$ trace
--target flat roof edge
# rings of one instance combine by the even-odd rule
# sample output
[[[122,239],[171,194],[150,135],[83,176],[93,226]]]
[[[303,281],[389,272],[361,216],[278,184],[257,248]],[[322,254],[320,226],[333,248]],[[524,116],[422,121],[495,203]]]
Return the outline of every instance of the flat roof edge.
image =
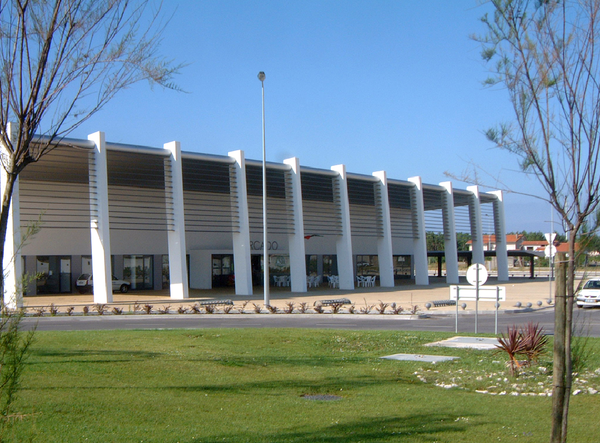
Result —
[[[165,157],[170,155],[169,150],[162,148],[138,145],[106,142],[106,146],[107,150],[130,153],[140,153]],[[93,149],[95,145],[93,141],[84,139],[77,139],[64,137],[51,140],[49,136],[38,135],[33,138],[34,143],[48,143],[55,144],[57,147],[62,146],[89,149]],[[236,161],[228,156],[201,153],[190,151],[181,151],[182,158],[219,162],[228,164],[232,164]],[[334,177],[340,175],[336,171],[308,166],[300,165],[300,172],[311,173],[325,176]],[[375,183],[378,179],[374,176],[366,174],[348,172],[347,177],[351,179],[362,180]],[[286,163],[266,162],[267,168],[284,171],[289,171],[292,167]],[[415,186],[412,182],[405,180],[388,178],[388,184],[411,187]],[[496,201],[499,197],[487,191],[481,199],[485,203]],[[432,191],[444,191],[443,187],[439,185],[423,183],[423,188]],[[452,190],[457,195],[469,196],[473,194],[470,190],[456,188]],[[262,160],[245,159],[246,165],[257,166],[262,166]]]

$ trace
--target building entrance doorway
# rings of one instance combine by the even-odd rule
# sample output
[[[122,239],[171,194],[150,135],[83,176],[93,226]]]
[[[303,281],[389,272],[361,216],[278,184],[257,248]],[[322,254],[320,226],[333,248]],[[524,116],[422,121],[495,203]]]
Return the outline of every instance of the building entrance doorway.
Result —
[[[122,257],[124,261],[123,275],[123,279],[131,282],[131,289],[154,289],[154,275],[153,256],[149,255],[126,255]]]
[[[232,254],[212,254],[212,287],[222,287],[233,286],[235,285],[234,274],[234,258]]]
[[[254,286],[263,286],[264,273],[262,265],[263,261],[263,255],[252,255],[251,258],[252,277],[252,281]]]

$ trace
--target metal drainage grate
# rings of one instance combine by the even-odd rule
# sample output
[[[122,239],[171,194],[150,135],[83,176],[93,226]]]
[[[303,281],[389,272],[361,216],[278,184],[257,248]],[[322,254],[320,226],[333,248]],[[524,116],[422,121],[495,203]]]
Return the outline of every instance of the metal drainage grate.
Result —
[[[303,395],[302,397],[307,400],[316,401],[334,401],[341,400],[343,397],[338,396],[334,395]]]

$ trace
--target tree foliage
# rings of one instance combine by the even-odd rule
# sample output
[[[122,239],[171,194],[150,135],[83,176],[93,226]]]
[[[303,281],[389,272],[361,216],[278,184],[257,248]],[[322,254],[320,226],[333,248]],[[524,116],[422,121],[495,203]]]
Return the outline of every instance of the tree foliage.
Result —
[[[162,27],[158,19],[158,11],[152,11],[148,0],[0,0],[0,142],[3,147],[1,159],[5,174],[0,217],[0,261],[3,257],[8,217],[14,182],[21,171],[29,164],[37,161],[54,147],[57,141],[95,114],[120,91],[135,83],[144,80],[169,88],[178,89],[171,80],[181,66],[158,56]],[[3,288],[3,276],[0,274],[0,288]]]
[[[426,235],[427,249],[429,251],[445,251],[445,245],[444,234],[439,232],[427,231]],[[471,238],[470,234],[461,232],[457,232],[456,235],[458,251],[468,251],[467,243]]]
[[[565,316],[556,316],[555,327],[557,334],[555,341],[552,442],[566,442],[572,366],[570,354],[576,254],[575,241],[585,221],[598,207],[600,195],[600,166],[598,162],[600,138],[600,78],[596,44],[599,40],[600,24],[600,0],[490,0],[494,13],[485,15],[482,20],[486,28],[486,34],[475,38],[483,44],[482,56],[491,66],[491,76],[485,81],[489,85],[501,85],[505,87],[514,110],[515,121],[501,124],[488,130],[485,134],[497,147],[508,151],[517,157],[523,171],[534,174],[544,188],[550,202],[559,215],[568,237],[569,246],[566,295],[557,298],[556,303],[565,307]]]
[[[458,232],[456,234],[457,241],[458,251],[468,251],[469,249],[467,246],[468,241],[471,240],[471,234],[468,233]]]
[[[486,136],[499,147],[516,154],[524,171],[533,172],[545,189],[568,231],[579,228],[588,215],[598,206],[598,193],[600,189],[600,173],[597,169],[600,139],[597,132],[600,120],[600,86],[597,82],[598,64],[595,54],[599,2],[595,0],[566,1],[492,0],[495,10],[493,18],[486,15],[482,19],[489,29],[488,34],[480,39],[485,45],[482,54],[485,60],[494,61],[493,75],[486,80],[487,85],[500,84],[506,86],[517,120],[488,129]]]
[[[443,233],[440,233],[431,231],[427,231],[426,233],[427,251],[444,251],[445,249],[444,237]]]

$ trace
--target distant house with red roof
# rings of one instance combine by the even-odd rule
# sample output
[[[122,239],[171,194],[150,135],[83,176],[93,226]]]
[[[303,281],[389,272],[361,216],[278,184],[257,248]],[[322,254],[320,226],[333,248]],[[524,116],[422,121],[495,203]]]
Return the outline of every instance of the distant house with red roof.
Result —
[[[520,250],[522,246],[523,240],[524,242],[524,236],[520,234],[507,234],[506,237],[507,250]]]
[[[521,250],[532,251],[543,251],[546,246],[548,246],[548,242],[545,240],[524,240],[521,245]]]
[[[533,258],[537,260],[536,256],[543,257],[545,256],[545,249],[548,245],[547,240],[525,240],[525,237],[521,234],[507,234],[506,237],[507,251],[526,251],[535,254]],[[492,234],[483,234],[483,251],[492,251],[496,250],[496,236]],[[568,243],[562,243],[555,241],[556,252],[568,253]],[[519,256],[520,257],[514,257],[514,260],[509,260],[509,266],[524,266],[523,257]],[[473,251],[473,244],[472,239],[466,242],[469,251]],[[574,248],[579,249],[579,245],[577,242]]]
[[[521,246],[524,240],[523,235],[517,234],[507,234],[506,237],[507,250],[520,250],[523,248]],[[483,234],[483,247],[484,251],[489,251],[496,250],[496,236],[493,234]],[[468,250],[472,251],[472,240],[468,240],[466,243]]]
[[[568,255],[568,243],[561,243],[557,245],[556,246],[557,252],[567,253]],[[579,243],[575,243],[575,248],[576,252],[580,247]]]

